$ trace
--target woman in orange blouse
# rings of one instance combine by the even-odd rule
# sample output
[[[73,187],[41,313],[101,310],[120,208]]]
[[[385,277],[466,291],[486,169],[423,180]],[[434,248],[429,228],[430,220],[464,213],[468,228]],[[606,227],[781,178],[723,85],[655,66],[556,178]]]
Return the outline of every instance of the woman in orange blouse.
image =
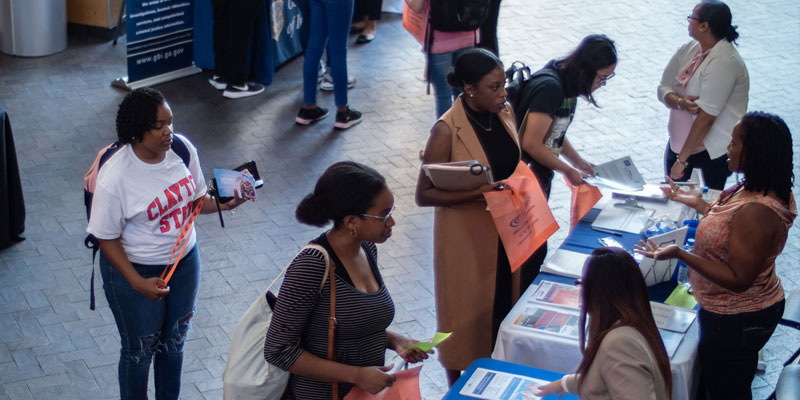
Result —
[[[702,371],[700,391],[704,390],[710,399],[751,398],[751,385],[757,365],[757,354],[771,336],[783,313],[785,301],[781,283],[775,271],[775,260],[785,245],[789,229],[797,213],[792,187],[793,181],[792,137],[786,123],[777,116],[760,112],[749,112],[733,128],[732,140],[728,147],[728,165],[731,171],[745,175],[741,181],[726,190],[712,204],[707,204],[696,191],[684,192],[671,182],[665,193],[672,200],[678,201],[696,209],[703,214],[697,229],[695,246],[691,254],[675,245],[659,248],[650,241],[637,246],[637,252],[658,259],[677,258],[690,266],[689,278],[701,309],[698,315],[700,327],[699,357]]]

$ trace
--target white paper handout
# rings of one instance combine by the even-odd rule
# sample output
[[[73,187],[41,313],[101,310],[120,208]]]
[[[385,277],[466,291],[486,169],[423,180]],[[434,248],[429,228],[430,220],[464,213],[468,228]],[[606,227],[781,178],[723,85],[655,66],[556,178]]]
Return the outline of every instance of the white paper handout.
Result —
[[[646,222],[654,213],[656,209],[650,208],[637,209],[629,207],[616,207],[617,202],[609,201],[601,210],[597,217],[592,224],[592,227],[609,230],[621,231],[631,233],[640,233]]]
[[[526,399],[537,400],[542,398],[534,394],[538,392],[537,387],[547,384],[549,382],[534,378],[481,368],[477,368],[459,392],[459,395],[477,399],[492,400],[521,399]]]
[[[589,254],[580,253],[559,248],[553,252],[549,252],[547,257],[540,271],[568,277],[575,278],[580,278],[582,275],[583,266]]]
[[[430,164],[423,164],[422,168],[427,177],[429,178],[436,188],[449,191],[457,191],[474,189],[484,184],[493,182],[493,180],[490,169],[484,166],[475,160]]]
[[[641,190],[645,182],[629,156],[624,157],[594,166],[595,176],[586,178],[585,181],[591,185],[607,187],[612,189],[627,190]]]
[[[652,258],[644,257],[639,264],[640,269],[645,279],[647,286],[651,286],[669,280],[672,276],[674,270],[677,265],[677,259],[656,260]],[[648,237],[652,241],[658,246],[663,247],[674,244],[679,246],[683,244],[688,230],[688,225],[682,228],[659,235]]]
[[[684,333],[686,332],[691,324],[695,320],[696,314],[694,311],[665,304],[651,301],[651,308],[657,327],[663,329],[675,332]]]

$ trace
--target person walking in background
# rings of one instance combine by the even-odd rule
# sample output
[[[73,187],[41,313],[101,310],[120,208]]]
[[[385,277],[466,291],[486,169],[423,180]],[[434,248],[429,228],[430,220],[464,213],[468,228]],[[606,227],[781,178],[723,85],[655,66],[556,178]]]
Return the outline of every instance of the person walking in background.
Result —
[[[453,99],[458,97],[461,92],[460,82],[457,86],[448,85],[447,75],[459,56],[474,46],[476,31],[452,32],[444,32],[432,30],[433,40],[429,49],[426,44],[421,42],[423,52],[427,54],[427,79],[433,87],[435,100],[435,111],[437,120],[453,105]],[[428,21],[428,15],[430,11],[430,0],[405,0],[411,10],[422,15],[423,21]]]
[[[264,85],[247,81],[249,73],[246,67],[249,45],[259,8],[263,6],[263,1],[255,0],[211,0],[214,24],[213,31],[213,47],[215,58],[215,70],[208,82],[215,88],[223,91],[223,97],[234,99],[258,95],[264,91]]]
[[[735,26],[731,25],[732,18],[730,8],[719,0],[705,0],[695,6],[691,14],[687,17],[689,36],[694,39],[681,47],[673,56],[664,71],[657,92],[659,100],[671,110],[668,126],[669,138],[665,152],[665,174],[677,181],[687,181],[694,168],[701,168],[706,186],[713,189],[722,190],[728,177],[731,173],[726,162],[725,148],[730,141],[733,125],[746,113],[749,96],[749,75],[743,60],[733,45],[739,36]]]
[[[501,0],[490,0],[489,5],[489,12],[479,29],[479,38],[476,46],[486,49],[490,51],[499,57],[499,47],[497,35],[497,28],[499,20],[499,13]]]
[[[337,385],[340,398],[345,396],[355,385],[373,394],[392,384],[394,377],[388,373],[392,366],[384,366],[386,348],[394,350],[407,362],[419,362],[429,357],[419,349],[410,349],[417,341],[387,330],[394,317],[394,304],[380,273],[376,245],[388,241],[395,223],[393,212],[395,208],[394,196],[388,188],[384,177],[372,168],[353,162],[339,162],[330,166],[318,180],[312,193],[307,195],[296,208],[296,217],[301,223],[321,227],[333,222],[333,227],[311,242],[325,249],[335,266],[333,276],[329,275],[335,285],[336,327],[333,347],[335,352],[334,361],[327,360],[331,292],[329,280],[319,289],[327,267],[325,255],[317,249],[307,248],[297,254],[289,266],[276,301],[264,348],[264,356],[268,362],[291,372],[286,395],[295,400],[332,399],[332,384]]]
[[[675,244],[660,248],[650,241],[635,247],[637,252],[656,259],[678,259],[689,266],[689,280],[700,309],[698,316],[700,331],[698,354],[701,368],[700,395],[710,399],[752,399],[751,386],[758,362],[758,353],[770,338],[783,314],[785,303],[781,281],[775,270],[775,261],[785,246],[790,228],[798,213],[792,189],[794,179],[792,136],[786,123],[777,116],[761,112],[749,112],[733,128],[732,139],[727,149],[727,161],[730,171],[743,174],[743,179],[727,189],[712,203],[705,203],[699,190],[683,191],[673,181],[664,191],[669,199],[683,203],[703,214],[697,227],[694,246],[691,254]]]
[[[200,213],[218,212],[216,202],[210,199],[195,148],[185,137],[173,134],[171,108],[162,94],[152,88],[140,88],[129,93],[119,106],[116,121],[118,140],[124,145],[107,160],[98,174],[87,231],[96,237],[100,245],[99,264],[105,294],[119,331],[121,342],[118,376],[121,399],[146,399],[151,362],[155,359],[154,370],[156,399],[178,399],[180,394],[184,346],[195,310],[194,306],[200,280],[200,259],[194,226],[187,232],[186,252],[175,269],[169,287],[159,276],[171,260],[171,254],[193,209],[194,202],[205,198]],[[181,142],[188,149],[189,159],[188,167],[172,147],[172,140]],[[237,197],[222,205],[223,209],[232,209],[246,200]]]
[[[347,129],[362,121],[362,113],[348,106],[347,42],[353,10],[353,0],[310,0],[310,28],[308,44],[305,53],[303,65],[303,104],[295,119],[296,123],[304,126],[323,119],[327,117],[328,113],[327,109],[317,105],[317,89],[321,56],[328,42],[327,50],[334,87],[334,95],[337,111],[334,125],[335,129]]]
[[[463,92],[448,111],[434,124],[424,151],[423,164],[473,160],[490,167],[495,182],[471,190],[449,191],[436,188],[421,167],[418,178],[416,192],[416,203],[421,207],[434,206],[434,268],[437,328],[441,332],[453,332],[452,336],[440,345],[439,360],[446,370],[448,383],[452,386],[466,367],[475,359],[490,356],[500,322],[511,309],[512,279],[509,261],[482,193],[495,189],[514,172],[521,157],[512,112],[505,100],[504,73],[501,61],[493,54],[483,49],[471,49],[459,56],[447,78],[450,85],[461,88]]]
[[[355,0],[354,5],[354,9],[353,24],[351,28],[351,32],[359,34],[355,43],[361,44],[365,44],[370,42],[375,39],[376,21],[380,20],[383,0]]]
[[[629,253],[619,248],[602,247],[594,250],[585,262],[580,283],[581,302],[578,326],[580,347],[583,358],[575,374],[566,375],[561,379],[539,387],[541,396],[557,393],[560,397],[567,393],[579,394],[581,399],[608,399],[669,400],[672,392],[672,376],[670,362],[652,313],[647,287],[637,263]]]

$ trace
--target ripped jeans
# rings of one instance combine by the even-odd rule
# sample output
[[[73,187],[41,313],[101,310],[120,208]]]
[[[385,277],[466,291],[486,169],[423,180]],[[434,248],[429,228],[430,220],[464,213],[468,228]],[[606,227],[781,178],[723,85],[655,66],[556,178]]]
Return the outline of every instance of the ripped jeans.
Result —
[[[154,371],[156,399],[179,399],[184,344],[189,330],[200,279],[200,258],[196,245],[182,259],[169,282],[170,293],[160,301],[152,301],[134,289],[100,251],[99,262],[104,291],[118,328],[121,339],[121,350],[118,370],[121,399],[146,399],[151,361],[155,356]],[[158,277],[166,266],[132,264],[143,278]]]

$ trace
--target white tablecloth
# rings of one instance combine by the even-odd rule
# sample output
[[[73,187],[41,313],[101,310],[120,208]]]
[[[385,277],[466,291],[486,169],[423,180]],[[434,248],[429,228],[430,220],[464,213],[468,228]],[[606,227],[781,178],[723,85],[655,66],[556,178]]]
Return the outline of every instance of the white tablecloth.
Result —
[[[500,327],[492,358],[566,374],[575,372],[582,358],[579,347],[578,341],[514,325],[515,318],[524,312],[528,300],[533,294],[537,286],[531,285],[503,321]],[[690,327],[671,360],[673,387],[672,399],[677,400],[693,399],[696,392],[699,374],[699,366],[696,362],[698,343],[698,334],[697,319]]]

